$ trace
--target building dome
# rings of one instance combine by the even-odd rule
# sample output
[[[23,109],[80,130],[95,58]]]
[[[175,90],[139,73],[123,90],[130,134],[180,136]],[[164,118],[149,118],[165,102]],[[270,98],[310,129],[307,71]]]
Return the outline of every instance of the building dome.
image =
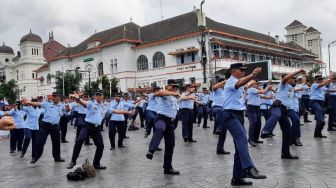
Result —
[[[0,48],[0,53],[13,54],[14,54],[14,52],[12,48],[8,46],[7,46],[3,43],[2,47],[1,45]]]
[[[31,31],[30,29],[30,33],[29,33],[21,38],[20,43],[20,44],[26,42],[33,42],[42,43],[42,41],[41,37],[31,32]]]

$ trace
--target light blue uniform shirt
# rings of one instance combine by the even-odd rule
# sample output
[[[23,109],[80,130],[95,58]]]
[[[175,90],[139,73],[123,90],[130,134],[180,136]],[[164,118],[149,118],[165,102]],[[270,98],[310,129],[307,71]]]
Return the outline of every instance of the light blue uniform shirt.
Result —
[[[159,97],[154,96],[153,92],[152,94],[149,94],[148,99],[148,105],[146,109],[147,110],[154,111],[152,112],[157,112],[158,100],[157,102],[158,98]]]
[[[213,101],[213,92],[210,92],[209,99],[211,101]]]
[[[180,108],[183,109],[189,109],[193,110],[194,108],[194,100],[181,100],[180,105],[181,105]],[[188,96],[190,97],[195,97],[195,94],[193,93]],[[186,94],[187,93],[183,93],[182,96],[185,96]]]
[[[224,89],[223,93],[224,99],[223,108],[226,110],[246,110],[245,102],[244,97],[244,85],[237,89],[236,90],[235,85],[239,80],[233,76],[231,76],[227,81],[224,87]]]
[[[325,98],[324,94],[325,94],[326,87],[323,87],[325,86],[319,88],[317,83],[313,83],[315,84],[312,84],[311,88],[311,92],[310,99],[313,100],[322,100],[322,102]]]
[[[261,98],[260,110],[261,109],[269,109],[273,103],[273,99],[267,99]],[[271,96],[273,93],[273,91],[268,91],[264,94],[260,96]]]
[[[336,89],[336,84],[334,83],[330,83],[327,89],[329,91],[335,91]],[[329,94],[335,96],[336,94],[336,92],[332,92]]]
[[[16,129],[20,129],[25,128],[25,124],[24,119],[25,112],[21,110],[17,110],[13,109],[9,111],[8,110],[8,115],[12,117],[14,122],[16,126]]]
[[[88,101],[87,104],[87,111],[85,119],[86,122],[91,123],[96,125],[100,125],[105,115],[104,112],[104,105],[102,102],[101,104],[94,100],[92,101]]]
[[[247,92],[247,104],[250,105],[257,106],[259,107],[261,103],[261,99],[258,93],[259,90],[255,88],[252,87],[248,89]]]
[[[171,118],[174,119],[176,118],[177,110],[177,101],[176,97],[172,96],[164,96],[162,97],[158,97],[158,109],[157,113]]]
[[[25,127],[23,128],[27,128],[31,130],[39,130],[39,118],[41,114],[41,109],[40,109],[37,107],[35,108],[31,106],[24,106],[26,107],[22,107],[22,110],[26,112],[27,116],[26,120],[25,121]]]
[[[45,109],[44,116],[42,120],[44,122],[49,123],[54,125],[58,125],[61,117],[65,112],[64,105],[60,103],[56,104],[52,103],[54,102],[49,102],[45,101],[41,103],[40,102],[40,106]]]
[[[289,109],[293,109],[294,111],[299,112],[299,98],[300,94],[297,92],[292,92],[292,94],[291,98],[287,99],[291,101],[290,106],[289,104]]]
[[[293,95],[292,88],[294,88],[290,85],[286,83],[284,84],[280,83],[278,87],[277,96],[276,94],[276,99],[281,101],[282,104],[288,108],[290,107],[292,100],[290,99]]]
[[[124,107],[133,108],[136,106],[133,104],[131,104],[126,102],[122,100],[121,99],[118,103],[115,99],[114,101],[112,101],[107,112],[111,114],[112,114],[110,120],[115,121],[125,121],[125,119],[124,114],[117,114],[112,112],[112,110],[123,110],[126,108]]]
[[[202,93],[198,94],[198,95],[200,99],[200,101],[202,105],[206,105],[208,103],[209,99],[210,96],[207,94]]]
[[[304,86],[303,84],[304,91],[303,89],[302,95],[308,95],[309,96],[311,91],[309,87],[305,84]]]
[[[224,102],[223,90],[225,89],[221,88],[218,88],[218,89],[213,91],[212,94],[213,98],[212,107],[215,106],[217,106],[222,107],[222,106]]]
[[[123,99],[121,100],[131,105],[135,104],[134,103],[134,101],[132,100],[125,100]],[[125,105],[124,108],[125,111],[129,111],[131,109],[136,107],[132,107],[130,108],[129,106]]]
[[[78,103],[78,107],[77,107],[79,115],[80,114],[86,114],[87,112],[87,107],[86,109],[83,105],[79,104]]]
[[[72,102],[70,103],[71,109],[71,111],[78,112],[78,106],[79,106],[77,102]]]
[[[297,98],[298,97],[300,100],[302,98],[303,92],[304,91],[296,91],[295,93]],[[304,85],[302,84],[295,84],[297,85],[293,88],[298,89],[304,89]]]

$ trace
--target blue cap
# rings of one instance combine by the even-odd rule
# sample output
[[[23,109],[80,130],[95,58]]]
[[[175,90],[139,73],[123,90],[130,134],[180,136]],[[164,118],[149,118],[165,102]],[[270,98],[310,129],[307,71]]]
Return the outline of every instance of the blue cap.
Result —
[[[246,68],[243,63],[235,63],[230,65],[230,69],[238,69],[247,70],[247,66]]]

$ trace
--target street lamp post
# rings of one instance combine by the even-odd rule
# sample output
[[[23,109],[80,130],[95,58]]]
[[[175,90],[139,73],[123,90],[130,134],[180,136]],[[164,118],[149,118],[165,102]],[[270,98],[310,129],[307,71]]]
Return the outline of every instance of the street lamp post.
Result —
[[[334,41],[329,44],[328,45],[328,50],[329,64],[329,73],[331,70],[331,61],[330,52],[330,48],[332,44],[336,43],[336,40]]]
[[[201,25],[199,25],[201,37],[200,43],[201,47],[201,63],[203,67],[203,83],[205,83],[207,82],[206,73],[206,69],[207,57],[206,53],[205,38],[205,25]],[[202,0],[201,4],[200,5],[201,16],[202,22],[204,24],[203,21],[203,5],[205,2],[205,0]]]

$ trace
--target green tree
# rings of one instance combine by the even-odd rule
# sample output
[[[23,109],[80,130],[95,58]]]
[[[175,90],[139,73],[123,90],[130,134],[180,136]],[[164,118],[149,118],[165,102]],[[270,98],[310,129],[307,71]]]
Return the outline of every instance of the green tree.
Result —
[[[307,80],[309,81],[313,81],[314,80],[314,76],[318,74],[320,74],[321,71],[321,67],[318,65],[316,66],[308,72],[308,75]]]
[[[74,91],[79,91],[81,80],[82,80],[80,74],[68,72],[64,73],[58,72],[57,73],[55,77],[56,83],[55,91],[59,93],[63,93],[63,73],[64,75],[64,92],[65,96],[67,96],[71,93],[76,92]]]
[[[0,88],[0,99],[6,98],[9,103],[15,103],[15,102],[19,97],[18,98],[19,93],[18,89],[19,89],[17,85],[15,80],[12,79],[6,83],[5,82],[1,83]]]
[[[102,91],[104,95],[105,96],[109,97],[110,95],[110,83],[111,81],[111,91],[112,93],[116,93],[118,91],[117,86],[117,85],[119,82],[119,80],[115,78],[112,78],[110,81],[106,75],[105,77],[105,75],[100,78],[99,78],[95,81],[91,81],[91,86],[89,91],[89,83],[87,82],[84,87],[85,92],[90,95],[92,95],[97,91]],[[102,90],[98,87],[100,87],[100,84],[102,84]]]

